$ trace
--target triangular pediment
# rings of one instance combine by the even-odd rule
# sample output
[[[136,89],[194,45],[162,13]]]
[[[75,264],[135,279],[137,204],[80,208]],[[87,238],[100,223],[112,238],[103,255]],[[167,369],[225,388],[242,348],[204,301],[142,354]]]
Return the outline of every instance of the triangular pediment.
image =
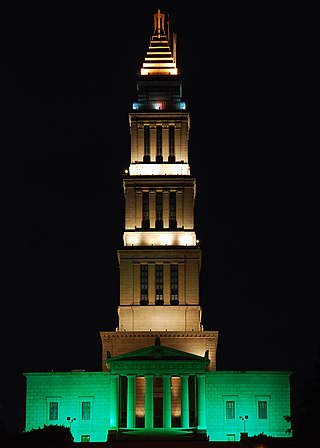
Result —
[[[194,365],[197,369],[201,368],[201,370],[206,368],[210,361],[207,356],[200,356],[169,347],[160,344],[160,339],[156,338],[154,345],[150,346],[113,357],[108,355],[106,362],[111,369],[111,370],[120,368],[120,364],[127,367],[130,365],[141,366],[145,366],[149,363],[161,362],[161,364],[165,363],[171,366],[175,365],[181,367],[186,364],[190,365],[190,364]]]

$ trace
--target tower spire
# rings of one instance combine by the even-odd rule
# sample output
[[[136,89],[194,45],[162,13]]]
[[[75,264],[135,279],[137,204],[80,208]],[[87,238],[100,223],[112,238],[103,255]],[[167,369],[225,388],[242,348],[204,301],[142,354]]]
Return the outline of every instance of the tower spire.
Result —
[[[165,14],[160,12],[160,9],[158,9],[157,13],[154,14],[154,34],[156,34],[159,39],[160,37],[161,30],[163,33],[164,31],[164,26]]]
[[[153,35],[152,35],[144,62],[140,72],[141,75],[178,75],[178,70],[176,66],[175,49],[171,49],[171,43],[169,25],[168,26],[167,35],[165,28],[165,14],[158,9],[157,13],[154,14],[154,26]]]

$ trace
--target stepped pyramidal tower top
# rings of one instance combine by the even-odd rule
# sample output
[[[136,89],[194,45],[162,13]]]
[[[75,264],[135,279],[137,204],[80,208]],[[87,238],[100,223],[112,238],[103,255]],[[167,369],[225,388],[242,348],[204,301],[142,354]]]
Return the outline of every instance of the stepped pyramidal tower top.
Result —
[[[170,22],[168,19],[166,30],[165,29],[165,15],[159,11],[154,16],[154,29],[153,33],[145,60],[141,69],[141,75],[177,75],[178,71],[176,65],[176,35],[173,33],[171,39]]]

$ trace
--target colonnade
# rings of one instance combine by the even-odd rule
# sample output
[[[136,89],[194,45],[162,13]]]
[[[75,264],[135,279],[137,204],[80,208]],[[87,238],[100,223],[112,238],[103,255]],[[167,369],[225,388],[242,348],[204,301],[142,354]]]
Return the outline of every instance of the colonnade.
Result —
[[[144,412],[144,428],[154,428],[154,378],[160,375],[148,374],[144,375],[145,381]],[[171,428],[172,424],[172,412],[171,381],[172,375],[168,374],[161,375],[162,381],[162,410],[163,428]],[[205,374],[196,374],[196,387],[197,419],[197,429],[206,429],[206,410],[205,387]],[[137,376],[133,374],[127,374],[127,398],[126,402],[127,408],[127,428],[136,428],[136,380]],[[190,424],[189,413],[189,374],[182,374],[180,377],[180,394],[181,416],[181,427],[185,428],[189,428]],[[111,375],[110,427],[119,428],[119,375]]]

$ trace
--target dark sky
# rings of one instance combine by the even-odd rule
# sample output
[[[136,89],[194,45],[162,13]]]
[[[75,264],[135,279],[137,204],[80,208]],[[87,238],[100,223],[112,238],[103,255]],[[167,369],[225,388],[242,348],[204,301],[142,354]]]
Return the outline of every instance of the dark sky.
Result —
[[[117,308],[119,297],[117,249],[121,248],[124,221],[122,175],[129,162],[130,142],[128,115],[132,102],[136,100],[136,75],[142,64],[153,29],[153,14],[158,8],[170,14],[173,28],[177,35],[177,58],[183,81],[183,96],[191,115],[189,158],[191,173],[197,180],[195,215],[197,233],[203,252],[201,275],[201,300],[204,330],[219,330],[217,365],[218,370],[291,370],[297,383],[302,382],[313,374],[319,340],[319,143],[319,17],[308,2],[221,2],[217,3],[197,2],[194,8],[181,1],[169,2],[139,1],[134,4],[101,5],[43,6],[8,7],[2,15],[1,36],[1,166],[2,254],[3,258],[1,288],[1,374],[0,417],[11,430],[24,429],[25,372],[75,369],[101,370],[101,348],[99,330],[114,331],[117,325]]]

